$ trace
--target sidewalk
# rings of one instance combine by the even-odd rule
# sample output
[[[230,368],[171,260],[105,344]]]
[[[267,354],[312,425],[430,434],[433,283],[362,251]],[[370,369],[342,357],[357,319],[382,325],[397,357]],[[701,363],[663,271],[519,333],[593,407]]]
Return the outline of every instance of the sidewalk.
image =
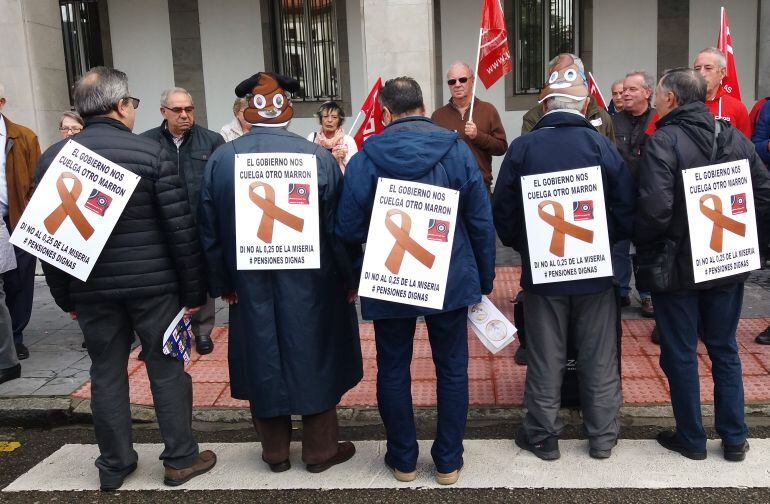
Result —
[[[60,311],[53,301],[42,277],[36,279],[35,309],[31,323],[25,332],[25,342],[30,350],[30,358],[22,362],[22,378],[0,385],[0,418],[4,408],[2,404],[12,398],[24,398],[27,404],[35,398],[71,399],[72,408],[87,412],[90,393],[88,374],[90,360],[85,350],[81,348],[82,336],[76,322]],[[636,299],[634,305],[623,310],[622,366],[624,406],[664,405],[669,402],[667,382],[658,364],[659,347],[651,343],[649,337],[655,321],[641,318]],[[753,343],[755,335],[770,324],[770,270],[755,271],[746,284],[744,305],[738,333],[747,403],[764,407],[770,405],[770,347]],[[517,365],[512,361],[517,342],[495,355],[490,354],[469,331],[470,369],[470,405],[484,409],[519,407],[522,403],[526,367]],[[199,418],[213,419],[243,417],[247,412],[233,416],[214,412],[248,408],[248,403],[230,398],[227,363],[227,307],[217,302],[217,327],[212,335],[217,347],[211,355],[200,356],[193,352],[193,363],[187,367],[194,381],[194,405]],[[424,323],[418,323],[412,368],[414,401],[416,406],[435,407],[435,376]],[[372,409],[376,407],[375,383],[376,365],[372,324],[362,321],[360,328],[364,361],[364,380],[343,398],[341,405],[355,409]],[[518,257],[501,250],[497,261],[508,265],[498,266],[495,288],[490,298],[512,320],[512,299],[518,291],[519,267],[509,265],[518,263]],[[129,364],[132,405],[150,406],[152,402],[147,374],[134,349]],[[713,402],[713,386],[707,354],[701,343],[698,351],[700,355],[701,392],[704,403]]]

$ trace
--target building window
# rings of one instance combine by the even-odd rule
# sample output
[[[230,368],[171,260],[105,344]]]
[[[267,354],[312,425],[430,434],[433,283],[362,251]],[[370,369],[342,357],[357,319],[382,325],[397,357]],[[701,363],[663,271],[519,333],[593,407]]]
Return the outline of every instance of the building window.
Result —
[[[275,53],[274,58],[276,71],[284,75],[291,76],[299,81],[301,90],[294,98],[295,101],[322,101],[342,98],[340,82],[340,59],[337,26],[337,2],[333,0],[273,0],[272,5],[273,32]]]
[[[67,76],[69,87],[70,101],[72,105],[72,91],[77,80],[91,68],[104,64],[104,55],[100,25],[99,4],[94,0],[59,0]]]
[[[515,87],[515,94],[538,93],[544,81],[548,62],[559,53],[577,53],[575,33],[575,0],[515,0],[514,27],[515,60],[516,64]]]

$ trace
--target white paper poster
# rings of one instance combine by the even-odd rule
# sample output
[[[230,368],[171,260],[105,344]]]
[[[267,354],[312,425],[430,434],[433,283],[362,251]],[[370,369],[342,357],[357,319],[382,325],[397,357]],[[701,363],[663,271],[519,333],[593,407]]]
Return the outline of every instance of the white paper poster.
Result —
[[[601,168],[596,166],[521,177],[522,194],[533,284],[568,281],[613,276]]]
[[[746,159],[684,170],[682,171],[691,243],[694,277],[694,281],[698,283],[754,270],[760,267],[755,211],[749,163]]]
[[[455,229],[459,196],[459,191],[426,184],[383,178],[379,178],[370,223],[359,289],[359,296],[439,309],[443,306]]]
[[[477,304],[469,306],[468,311],[468,318],[471,323],[471,327],[478,338],[487,349],[494,354],[498,352],[514,341],[517,330],[515,327],[489,299],[487,296],[482,296],[481,302]]]
[[[236,244],[237,270],[319,269],[320,263],[317,166],[315,155],[288,153],[262,153],[258,154],[236,154],[234,187],[236,227]]]
[[[107,241],[141,177],[108,160],[74,141],[70,140],[66,143],[49,167],[34,193],[11,237],[11,243],[50,264],[83,281],[87,280]]]

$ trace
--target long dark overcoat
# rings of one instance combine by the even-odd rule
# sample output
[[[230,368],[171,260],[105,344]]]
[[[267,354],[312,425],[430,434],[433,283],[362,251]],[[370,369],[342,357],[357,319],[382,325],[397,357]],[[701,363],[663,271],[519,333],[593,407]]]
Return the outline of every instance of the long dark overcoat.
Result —
[[[259,419],[287,415],[308,415],[322,412],[336,406],[344,393],[356,385],[362,378],[362,360],[354,305],[346,303],[346,290],[358,286],[350,261],[343,244],[334,236],[336,204],[342,185],[342,174],[335,160],[325,149],[281,128],[254,127],[248,134],[222,146],[211,156],[204,173],[198,211],[200,238],[208,263],[210,294],[215,297],[233,291],[238,294],[239,302],[230,306],[230,325],[228,354],[232,398],[250,400],[252,414]],[[304,153],[317,155],[321,269],[236,271],[236,259],[234,189],[234,154],[268,152]]]

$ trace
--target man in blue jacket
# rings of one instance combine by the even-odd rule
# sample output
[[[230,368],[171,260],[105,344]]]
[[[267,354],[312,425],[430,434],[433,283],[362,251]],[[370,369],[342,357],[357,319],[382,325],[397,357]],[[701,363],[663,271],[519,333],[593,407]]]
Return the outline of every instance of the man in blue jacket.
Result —
[[[425,316],[437,377],[438,420],[437,433],[431,452],[437,471],[437,481],[442,484],[452,484],[457,481],[463,462],[463,438],[468,407],[468,378],[467,307],[480,301],[481,295],[491,293],[494,278],[495,240],[489,197],[473,154],[457,134],[440,127],[424,116],[425,110],[420,85],[410,77],[401,77],[387,81],[379,95],[386,127],[382,133],[366,141],[361,152],[353,157],[348,165],[336,220],[336,234],[350,244],[359,245],[366,241],[378,177],[412,181],[459,190],[459,209],[443,308],[436,310],[411,305],[365,298],[361,299],[362,317],[374,321],[378,368],[377,385],[378,406],[387,434],[386,464],[400,481],[414,480],[418,453],[410,387],[410,365],[417,316]]]
[[[589,441],[589,455],[595,458],[608,458],[616,442],[619,428],[617,416],[621,403],[621,395],[617,353],[617,299],[612,276],[537,284],[533,284],[529,255],[536,251],[530,250],[525,223],[521,186],[521,176],[597,166],[601,167],[610,243],[630,238],[632,232],[634,189],[632,179],[612,142],[595,130],[584,116],[588,106],[588,91],[576,57],[563,54],[540,97],[546,112],[530,134],[519,137],[510,146],[503,162],[494,194],[494,223],[503,245],[511,246],[522,255],[521,285],[524,290],[524,311],[528,336],[528,366],[525,388],[526,417],[516,436],[516,444],[545,460],[559,459],[558,437],[563,429],[563,422],[558,418],[562,380],[565,368],[568,332],[574,336],[578,353],[577,368],[584,425]]]

